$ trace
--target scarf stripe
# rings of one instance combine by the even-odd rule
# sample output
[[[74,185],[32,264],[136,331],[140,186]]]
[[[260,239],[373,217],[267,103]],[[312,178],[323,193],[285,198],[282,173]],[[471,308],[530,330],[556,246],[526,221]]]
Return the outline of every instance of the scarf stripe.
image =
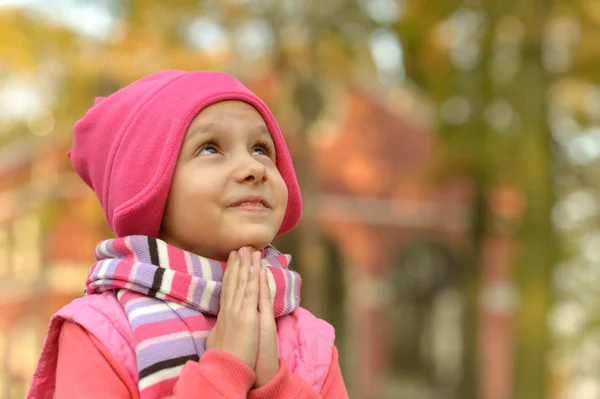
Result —
[[[156,380],[148,378],[141,382],[140,387],[140,396],[144,397],[161,398],[165,396],[170,396],[170,394],[165,394],[165,392],[169,392],[176,381],[184,366],[180,366],[172,370],[166,370],[165,372],[159,373]]]
[[[150,258],[150,263],[153,265],[160,266],[154,271],[153,282],[151,288],[148,292],[147,295],[152,297],[156,297],[157,292],[160,290],[165,269],[164,268],[159,259],[158,249],[156,239],[148,236],[148,243]]]
[[[273,276],[275,281],[275,285],[276,289],[273,303],[274,307],[274,311],[277,312],[282,313],[285,308],[285,297],[284,293],[285,287],[285,279],[282,272],[281,274],[279,270],[273,271]],[[276,306],[280,308],[275,309]]]
[[[267,280],[269,287],[270,295],[271,299],[271,303],[273,304],[275,299],[276,283],[274,278],[273,273],[268,273],[267,276]]]
[[[140,376],[140,380],[150,377],[158,372],[184,365],[188,361],[199,361],[199,357],[196,353],[191,355],[183,356],[162,361],[156,363],[144,369],[140,370],[139,374]]]
[[[162,286],[163,278],[165,271],[165,269],[161,268],[157,268],[154,270],[153,281],[152,286],[151,287],[147,294],[148,296],[152,297],[156,297],[159,290],[161,290]]]
[[[164,251],[168,254],[169,264],[169,268],[177,272],[185,274],[190,274],[187,268],[185,253],[184,251],[180,251],[175,249],[175,247],[168,246]]]
[[[290,290],[286,290],[284,291],[285,301],[285,309],[290,309],[293,305],[292,293],[295,291],[292,289]],[[294,278],[293,276],[288,275],[284,274],[285,284],[293,288],[295,283]]]
[[[158,265],[165,269],[171,269],[170,260],[170,256],[167,244],[164,241],[153,238],[152,239],[156,244],[158,252],[159,261]]]
[[[180,332],[181,330],[177,324],[173,323],[169,320],[163,320],[154,323],[140,326],[136,329],[136,335],[140,340],[140,342],[164,335],[170,335],[176,332]],[[203,331],[209,327],[204,317],[194,316],[197,320],[191,324],[192,318],[188,319],[188,323],[195,327],[199,331]]]
[[[200,273],[196,272],[195,274],[194,269],[192,263],[192,257],[191,257],[189,252],[184,252],[185,265],[186,267],[185,271],[186,271],[188,275],[196,275]]]
[[[155,383],[166,377],[159,374],[170,369],[182,367],[188,361],[199,361],[199,356],[195,354],[170,359],[158,362],[144,369],[140,370],[139,374],[140,376],[140,388],[143,388],[151,383]],[[169,376],[169,378],[175,377],[174,374],[173,376]],[[148,381],[143,381],[145,379]]]
[[[148,338],[146,339],[138,345],[137,349],[141,351],[158,343],[170,340],[174,341],[178,339],[187,337],[187,332],[183,331],[177,331],[172,333],[165,333],[161,336]],[[191,335],[195,340],[199,340],[206,339],[208,335],[208,331],[196,331]]]
[[[114,290],[125,311],[132,328],[139,374],[138,386],[141,399],[154,399],[172,395],[172,389],[187,361],[198,361],[204,352],[207,337],[215,323],[219,308],[221,284],[226,263],[201,257],[174,247],[159,239],[142,236],[130,236],[125,238],[103,241],[96,247],[95,254],[97,262],[90,267],[85,294],[91,294]],[[278,253],[273,247],[267,247],[262,252],[261,267],[267,269],[267,279],[276,318],[289,313],[299,306],[299,288],[301,281],[299,275],[288,268],[292,257]]]
[[[169,364],[168,361],[172,360],[171,352],[175,352],[187,356],[198,356],[195,343],[190,338],[190,334],[186,331],[184,337],[175,338],[166,336],[162,339],[157,341],[152,345],[147,345],[143,347],[137,347],[136,350],[139,360],[138,365],[141,370],[152,370],[162,364]],[[163,349],[165,341],[169,343],[169,352],[165,352]],[[142,374],[140,371],[140,377]]]

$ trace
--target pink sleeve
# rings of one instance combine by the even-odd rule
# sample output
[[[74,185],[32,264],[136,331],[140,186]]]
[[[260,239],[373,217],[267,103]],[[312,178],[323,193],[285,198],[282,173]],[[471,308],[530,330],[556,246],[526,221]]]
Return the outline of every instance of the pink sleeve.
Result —
[[[133,383],[125,370],[105,349],[103,345],[89,335],[84,328],[74,322],[64,322],[60,332],[56,376],[56,386],[55,390],[57,399],[96,398],[122,398],[135,399],[139,398],[137,388]]]
[[[98,398],[139,399],[139,394],[137,388],[121,364],[116,361],[101,343],[91,336],[80,325],[70,322],[65,322],[60,332],[58,360],[56,375],[56,399]],[[216,350],[209,350],[201,358],[200,363],[188,362],[174,388],[172,399],[190,398],[245,398],[255,379],[254,371],[232,355]]]
[[[249,391],[255,380],[255,374],[253,370],[234,356],[220,350],[208,350],[202,356],[199,363],[190,361],[186,364],[178,381],[175,385],[173,399],[205,398],[209,399],[226,398],[246,398]]]
[[[316,399],[320,398],[327,399],[347,399],[348,395],[338,362],[338,352],[334,346],[331,364],[328,373],[327,377],[320,393],[316,392],[310,385],[299,376],[291,374],[285,361],[280,361],[280,368],[277,374],[273,380],[267,384],[259,388],[250,391],[248,395],[248,399]]]

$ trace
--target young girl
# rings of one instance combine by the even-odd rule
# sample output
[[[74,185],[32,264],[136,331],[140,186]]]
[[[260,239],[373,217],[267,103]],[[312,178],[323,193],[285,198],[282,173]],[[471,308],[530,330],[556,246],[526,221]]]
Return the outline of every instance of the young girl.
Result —
[[[100,98],[75,126],[73,146],[69,154],[75,170],[96,193],[116,238],[98,244],[86,284],[86,294],[54,314],[30,390],[28,398],[264,398],[344,398],[348,397],[340,371],[332,327],[300,307],[300,277],[288,267],[291,258],[269,246],[274,237],[294,229],[301,216],[301,197],[289,152],[274,117],[265,104],[237,80],[223,73],[204,71],[164,71],[143,78],[105,98]]]

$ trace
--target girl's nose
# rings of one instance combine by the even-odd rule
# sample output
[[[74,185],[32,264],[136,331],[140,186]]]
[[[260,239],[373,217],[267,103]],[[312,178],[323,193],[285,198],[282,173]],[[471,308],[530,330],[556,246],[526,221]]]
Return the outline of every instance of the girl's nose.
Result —
[[[267,177],[265,165],[260,162],[250,154],[246,154],[240,162],[237,172],[237,180],[240,182],[244,181],[250,183],[257,183],[266,181]]]

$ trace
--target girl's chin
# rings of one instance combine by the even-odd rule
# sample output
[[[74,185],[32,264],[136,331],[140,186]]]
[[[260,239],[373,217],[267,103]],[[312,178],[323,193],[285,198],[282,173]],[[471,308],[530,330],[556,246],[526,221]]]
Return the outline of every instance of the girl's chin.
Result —
[[[249,246],[257,250],[261,250],[271,244],[274,237],[274,234],[270,232],[260,231],[255,230],[253,231],[248,231],[247,234],[236,234],[235,239],[231,239],[229,247],[233,250],[237,250],[243,247]]]

